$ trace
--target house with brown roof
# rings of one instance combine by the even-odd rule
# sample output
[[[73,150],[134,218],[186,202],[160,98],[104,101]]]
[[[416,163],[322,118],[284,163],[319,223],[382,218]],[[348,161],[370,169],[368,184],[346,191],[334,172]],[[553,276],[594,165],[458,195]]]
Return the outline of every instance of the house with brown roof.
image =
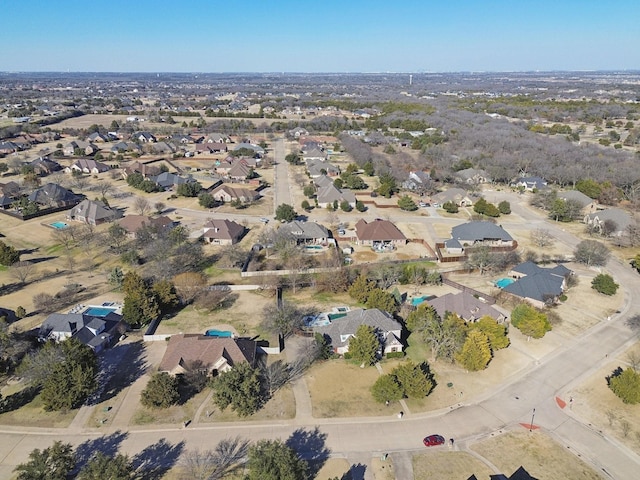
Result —
[[[130,175],[135,173],[139,173],[145,178],[157,176],[162,172],[158,166],[148,165],[143,163],[136,161],[123,169],[122,172],[123,178],[126,179]]]
[[[246,180],[251,171],[251,168],[244,163],[237,161],[239,162],[234,162],[227,172],[227,176],[233,180],[239,181]]]
[[[339,189],[332,183],[318,189],[316,197],[319,208],[326,208],[330,205],[333,206],[337,202],[339,206],[344,200],[349,204],[351,208],[355,208],[356,204],[356,198],[354,193],[348,189]]]
[[[473,205],[475,203],[473,198],[470,196],[466,190],[459,188],[451,188],[443,192],[438,193],[432,196],[431,199],[433,203],[438,203],[441,205],[448,202],[451,202],[455,204],[459,207],[464,207]]]
[[[239,187],[235,187],[228,184],[222,184],[215,188],[211,193],[211,194],[216,201],[223,202],[230,202],[236,200],[238,200],[244,203],[254,201],[260,198],[260,195],[257,191]]]
[[[121,213],[119,210],[113,209],[101,202],[85,199],[66,213],[68,219],[92,225],[98,225],[104,223],[113,221],[121,217]]]
[[[78,140],[76,141],[72,141],[67,144],[63,147],[63,154],[67,156],[73,156],[77,150],[82,151],[84,155],[93,155],[99,151],[99,147],[94,144],[90,142],[82,141]]]
[[[355,225],[356,231],[357,243],[361,245],[369,245],[375,248],[380,248],[390,246],[406,245],[408,241],[402,232],[398,229],[396,225],[389,221],[381,219],[376,219],[372,222],[368,222],[361,218]]]
[[[84,173],[91,174],[95,174],[105,172],[109,170],[109,166],[101,162],[91,159],[78,159],[75,163],[68,167],[63,170],[67,173],[70,173],[74,171],[78,171]]]
[[[128,237],[135,239],[140,231],[144,229],[148,229],[154,232],[160,233],[164,231],[169,230],[174,227],[175,223],[167,216],[151,217],[140,215],[127,215],[118,221],[118,224],[125,229]]]
[[[197,334],[177,334],[170,337],[165,353],[158,368],[159,372],[166,372],[173,375],[184,373],[190,364],[201,363],[210,375],[230,371],[236,364],[248,363],[253,367],[255,366],[258,352],[256,342],[247,338],[216,337]]]
[[[246,231],[244,226],[233,221],[222,219],[211,219],[203,226],[203,238],[207,243],[219,245],[232,245],[240,241]]]
[[[487,303],[482,301],[471,294],[467,292],[461,292],[456,294],[450,293],[444,295],[427,301],[429,305],[433,306],[440,318],[444,318],[446,312],[454,313],[467,322],[472,323],[477,321],[484,316],[489,316],[499,323],[503,323],[508,317]]]

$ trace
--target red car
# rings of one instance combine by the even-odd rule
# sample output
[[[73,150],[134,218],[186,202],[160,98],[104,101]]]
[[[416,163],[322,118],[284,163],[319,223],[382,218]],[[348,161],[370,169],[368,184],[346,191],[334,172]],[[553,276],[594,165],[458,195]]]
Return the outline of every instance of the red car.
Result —
[[[426,447],[435,446],[441,445],[445,443],[445,438],[440,435],[431,435],[424,438],[423,442]]]

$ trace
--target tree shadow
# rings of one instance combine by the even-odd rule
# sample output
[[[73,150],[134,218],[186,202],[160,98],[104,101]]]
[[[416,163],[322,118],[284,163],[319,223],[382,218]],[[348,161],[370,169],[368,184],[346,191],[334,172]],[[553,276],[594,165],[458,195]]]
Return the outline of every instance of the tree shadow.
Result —
[[[367,466],[359,463],[351,466],[350,470],[345,474],[343,475],[341,480],[365,480],[365,474]]]
[[[611,379],[615,378],[619,376],[623,373],[623,369],[619,366],[617,368],[613,370],[613,372],[609,375],[605,377],[606,382],[607,380],[607,385],[610,385]]]
[[[30,386],[13,394],[0,399],[0,414],[16,410],[32,402],[40,391],[39,387]]]
[[[98,385],[104,385],[98,392],[91,397],[87,404],[95,404],[107,401],[113,398],[124,389],[130,386],[139,378],[144,375],[147,369],[146,358],[144,354],[144,346],[141,341],[124,344],[118,344],[106,351],[101,363],[101,368],[99,376],[97,380]]]
[[[330,450],[326,445],[327,434],[320,431],[317,426],[312,430],[306,430],[301,428],[294,431],[286,441],[285,444],[294,450],[309,463],[309,473],[311,478],[314,478],[330,456]]]
[[[93,456],[96,452],[100,452],[110,457],[114,457],[118,452],[120,445],[128,436],[128,432],[122,432],[119,430],[111,434],[94,439],[88,440],[80,444],[76,449],[76,454],[77,468],[81,469]]]
[[[134,468],[138,473],[137,479],[141,480],[159,480],[176,464],[184,449],[185,443],[186,442],[182,441],[174,445],[169,443],[164,437],[157,442],[149,446],[133,457],[131,461]]]

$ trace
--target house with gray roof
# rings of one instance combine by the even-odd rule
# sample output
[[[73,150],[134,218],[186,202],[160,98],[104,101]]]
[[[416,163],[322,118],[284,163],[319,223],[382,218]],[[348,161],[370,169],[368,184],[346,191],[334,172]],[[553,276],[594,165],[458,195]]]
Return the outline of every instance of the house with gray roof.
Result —
[[[557,198],[566,201],[570,201],[580,206],[583,215],[587,215],[596,211],[598,206],[596,201],[581,192],[577,190],[570,190],[566,191],[561,191],[557,193]]]
[[[474,199],[469,195],[467,191],[461,188],[451,188],[443,192],[438,193],[432,196],[432,202],[442,205],[447,202],[452,202],[461,207],[472,206],[474,203]]]
[[[40,338],[53,340],[57,342],[63,341],[69,338],[75,338],[92,349],[97,353],[106,348],[118,339],[127,329],[127,325],[119,314],[111,312],[104,316],[94,316],[81,313],[70,313],[66,314],[54,313],[47,317],[39,329]]]
[[[45,176],[58,171],[62,170],[62,166],[58,163],[52,160],[48,157],[38,157],[30,162],[29,164],[33,169],[36,174],[40,176]]]
[[[475,184],[490,183],[493,181],[489,175],[485,170],[472,168],[465,169],[461,170],[454,173],[454,179],[459,182],[469,184]]]
[[[402,352],[404,347],[401,340],[402,325],[392,318],[390,314],[378,309],[356,309],[345,313],[343,317],[331,319],[328,325],[314,327],[314,331],[322,335],[327,338],[334,352],[341,355],[349,351],[349,340],[355,335],[359,326],[364,325],[372,327],[376,333],[380,342],[380,355],[392,352]]]
[[[55,183],[48,183],[43,186],[33,191],[28,197],[29,200],[47,208],[66,207],[70,207],[78,204],[84,197],[80,195],[77,195],[71,191]]]
[[[70,173],[74,171],[90,174],[95,174],[105,172],[111,168],[109,166],[101,162],[91,159],[78,159],[75,163],[68,167],[63,170],[67,173]]]
[[[430,185],[431,180],[429,172],[419,171],[410,171],[407,179],[402,182],[402,188],[406,190],[416,191],[420,191],[425,189]]]
[[[472,221],[452,228],[451,238],[457,241],[462,247],[483,245],[493,247],[512,247],[514,244],[514,240],[509,233],[505,231],[502,227],[491,222],[485,221]]]
[[[304,152],[302,156],[304,162],[313,161],[318,161],[322,162],[327,160],[328,156],[327,154],[318,148],[314,148]]]
[[[327,208],[328,205],[333,205],[336,200],[339,205],[341,203],[346,200],[353,209],[356,205],[356,198],[354,193],[348,189],[339,189],[332,183],[320,189],[319,189],[316,196],[319,208]]]
[[[67,219],[75,221],[85,223],[92,225],[99,225],[103,223],[114,221],[122,216],[120,211],[109,207],[102,202],[85,199],[70,210],[67,214]]]
[[[290,222],[282,224],[277,230],[277,234],[288,240],[293,242],[297,245],[304,244],[326,244],[330,234],[327,228],[315,222],[306,222],[294,220]]]
[[[618,237],[622,236],[626,231],[628,227],[632,224],[633,220],[632,216],[626,211],[618,208],[610,208],[608,209],[601,210],[585,215],[583,222],[591,227],[596,231],[601,232],[607,229],[606,223],[609,223],[612,228],[610,235]]]
[[[522,177],[518,178],[512,182],[511,186],[517,188],[521,188],[527,191],[540,190],[547,186],[547,181],[540,177],[534,176],[529,176],[527,177]]]
[[[327,161],[323,161],[318,159],[309,159],[305,160],[307,171],[312,179],[316,178],[320,176],[325,175],[332,177],[338,176],[340,173],[340,168],[332,164]]]
[[[516,279],[516,281],[504,287],[503,291],[523,299],[541,309],[550,303],[555,303],[563,293],[566,287],[566,279],[574,272],[562,265],[557,265],[550,268],[543,268],[532,262],[525,262],[515,266],[509,273],[509,276]]]
[[[236,151],[243,149],[252,150],[256,156],[262,156],[265,154],[265,150],[261,147],[260,146],[248,143],[240,143],[236,145],[233,150]]]
[[[456,294],[450,293],[427,301],[429,305],[433,306],[440,318],[444,318],[446,312],[455,313],[467,322],[472,323],[476,322],[481,318],[488,315],[499,323],[503,323],[508,317],[492,306],[482,301],[471,294],[465,291]]]
[[[326,175],[323,174],[315,178],[313,178],[313,184],[319,189],[326,187],[328,185],[333,185],[334,179],[331,178]]]
[[[183,177],[173,173],[167,172],[163,172],[156,176],[150,177],[150,180],[156,183],[157,185],[165,190],[169,190],[182,184],[193,183],[196,181],[192,176]]]

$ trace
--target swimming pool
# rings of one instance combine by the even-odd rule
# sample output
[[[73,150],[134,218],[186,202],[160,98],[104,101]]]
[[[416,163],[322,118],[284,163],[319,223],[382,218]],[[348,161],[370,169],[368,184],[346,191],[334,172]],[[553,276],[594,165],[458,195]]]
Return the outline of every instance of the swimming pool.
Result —
[[[412,306],[414,306],[414,307],[419,305],[428,299],[428,297],[427,296],[423,296],[421,297],[417,297],[412,299],[411,302]]]
[[[50,226],[56,229],[63,229],[68,227],[69,225],[66,223],[61,221],[57,221],[52,223],[51,222]]]
[[[509,285],[515,282],[515,280],[511,278],[506,277],[500,279],[495,282],[495,285],[499,288],[504,288]]]
[[[214,329],[210,329],[205,332],[205,336],[217,337],[222,338],[231,338],[234,334],[230,331],[223,331]]]
[[[114,308],[100,307],[90,307],[82,313],[85,315],[96,317],[104,317],[111,313],[116,311],[116,309]]]

